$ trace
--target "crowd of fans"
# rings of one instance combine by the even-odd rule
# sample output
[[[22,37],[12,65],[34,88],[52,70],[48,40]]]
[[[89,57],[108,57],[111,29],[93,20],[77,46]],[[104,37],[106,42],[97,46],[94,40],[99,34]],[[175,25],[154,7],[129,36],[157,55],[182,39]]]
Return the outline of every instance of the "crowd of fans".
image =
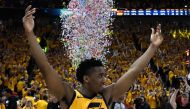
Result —
[[[138,9],[152,9],[173,8],[171,9],[180,8],[188,8],[190,6],[190,2],[187,0],[180,0],[182,1],[176,0],[140,0],[142,1],[136,0],[114,0],[115,7],[118,8]],[[0,0],[0,7],[24,7],[30,4],[27,3],[33,4],[31,5],[42,8],[61,8],[66,7],[68,3],[71,0],[29,0],[31,1],[25,0]]]
[[[163,28],[162,29],[164,36],[164,42],[157,52],[155,57],[150,61],[149,66],[145,68],[143,72],[140,73],[138,78],[129,91],[119,100],[114,102],[114,107],[122,103],[128,109],[132,108],[139,109],[163,109],[172,103],[169,103],[171,96],[175,90],[173,85],[175,84],[173,77],[186,77],[188,73],[185,62],[187,57],[185,51],[190,48],[189,39],[177,37],[174,39],[170,33],[171,29],[189,29],[190,27],[186,22],[175,20],[155,18],[152,21],[152,18],[128,18],[120,17],[116,18],[111,28],[114,28],[113,33],[112,44],[109,48],[110,53],[107,56],[108,62],[106,65],[108,72],[106,80],[106,84],[110,84],[115,81],[123,74],[127,71],[132,62],[144,52],[150,43],[150,28],[155,26],[157,23],[161,23]],[[14,20],[9,20],[1,21],[0,26],[0,99],[0,108],[5,109],[59,109],[61,104],[59,104],[57,100],[48,90],[41,74],[30,54],[29,47],[21,25],[14,26]],[[80,87],[80,85],[75,78],[75,71],[65,53],[66,50],[59,39],[60,35],[60,31],[59,24],[48,24],[49,21],[37,19],[36,24],[35,32],[43,49],[47,44],[48,48],[46,53],[51,64],[65,81],[69,82],[75,88]],[[181,96],[184,90],[188,85],[181,81],[181,86],[180,93],[177,98]]]
[[[140,74],[138,79],[131,89],[127,93],[127,98],[125,102],[128,107],[133,107],[135,103],[139,109],[148,109],[147,106],[142,106],[139,104],[145,105],[149,104],[150,109],[158,109],[156,108],[164,109],[169,102],[170,94],[172,94],[174,86],[175,86],[173,82],[173,77],[186,77],[188,73],[187,68],[186,62],[187,58],[185,51],[190,48],[189,42],[188,38],[183,38],[179,37],[176,39],[173,38],[169,31],[172,29],[180,29],[187,28],[189,31],[189,23],[183,23],[179,21],[172,20],[160,18],[154,18],[151,22],[150,18],[145,18],[140,20],[133,18],[121,18],[115,20],[114,37],[111,48],[112,52],[112,56],[108,58],[111,64],[112,62],[113,67],[111,67],[108,77],[113,81],[114,81],[124,73],[125,73],[133,61],[143,53],[149,45],[150,29],[155,23],[159,23],[163,24],[162,29],[164,36],[164,42],[161,46],[156,55],[150,62],[149,67],[145,68],[144,72]],[[137,100],[139,102],[133,102]],[[169,109],[169,107],[166,108]]]
[[[18,8],[24,7],[30,4],[39,8],[62,8],[66,6],[68,4],[69,0],[0,0],[0,7],[10,7],[8,8],[15,7],[20,7]]]
[[[115,1],[115,5],[117,8],[121,8],[136,9],[165,9],[172,8],[170,9],[181,8],[188,8],[190,6],[190,2],[187,0],[180,0],[182,1],[176,0],[140,0],[142,1],[136,0],[118,0],[120,1],[115,0],[114,3]]]
[[[59,105],[58,105],[55,97],[49,94],[48,93],[45,82],[43,80],[39,70],[36,67],[35,63],[30,55],[29,48],[28,44],[23,32],[22,25],[16,26],[12,26],[14,25],[14,21],[10,20],[6,21],[3,21],[1,25],[0,26],[0,44],[0,53],[1,51],[0,57],[1,61],[0,62],[0,74],[1,86],[0,84],[1,90],[1,97],[0,101],[6,106],[6,109],[14,109],[18,108],[29,109],[28,107],[31,106],[36,109],[50,109],[59,109]],[[67,62],[67,58],[63,55],[63,51],[64,51],[63,47],[58,41],[51,39],[53,40],[47,40],[47,43],[49,48],[49,52],[48,54],[49,60],[57,71],[61,74],[66,74],[64,70],[62,65],[66,65],[62,62]],[[52,37],[57,35],[54,31],[48,32],[53,29],[52,28],[48,26],[47,26],[43,28],[36,28],[36,32],[40,34],[37,35],[42,36],[44,35],[49,36],[51,33]],[[43,24],[38,26],[43,27]],[[50,37],[46,37],[47,39]],[[47,101],[48,99],[49,103]],[[42,34],[45,33],[47,34]]]

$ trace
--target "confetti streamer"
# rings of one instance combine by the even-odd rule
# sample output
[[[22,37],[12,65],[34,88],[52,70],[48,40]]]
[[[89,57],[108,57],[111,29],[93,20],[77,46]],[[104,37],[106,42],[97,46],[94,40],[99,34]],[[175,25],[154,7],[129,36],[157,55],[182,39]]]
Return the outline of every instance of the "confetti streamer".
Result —
[[[67,53],[69,57],[72,61],[73,66],[77,67],[80,62],[85,59],[95,58],[100,59],[104,62],[106,61],[105,55],[107,51],[105,48],[111,44],[110,40],[110,36],[111,30],[110,31],[108,27],[113,21],[113,20],[110,15],[113,4],[113,0],[71,0],[68,6],[68,11],[72,11],[72,15],[68,16],[61,16],[62,20],[62,33],[63,39],[62,39],[65,43],[65,47],[69,48],[68,49]]]

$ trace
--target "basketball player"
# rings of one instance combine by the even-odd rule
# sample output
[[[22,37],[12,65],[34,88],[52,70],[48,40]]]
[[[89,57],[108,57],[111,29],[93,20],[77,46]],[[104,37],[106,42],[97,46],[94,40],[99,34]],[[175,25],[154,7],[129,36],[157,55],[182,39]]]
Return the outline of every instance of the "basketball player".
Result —
[[[149,47],[143,55],[134,62],[126,73],[120,78],[119,78],[117,82],[112,84],[108,86],[104,86],[104,83],[106,72],[102,63],[100,60],[93,59],[89,59],[84,61],[80,63],[79,67],[77,69],[76,76],[78,80],[82,85],[82,87],[78,90],[74,90],[67,82],[63,82],[59,75],[58,74],[53,68],[48,61],[46,56],[39,45],[36,40],[36,37],[33,31],[34,27],[34,17],[33,15],[36,11],[36,9],[31,6],[28,6],[25,11],[25,15],[23,18],[23,23],[25,31],[25,33],[29,42],[30,47],[32,55],[41,71],[42,74],[51,93],[55,95],[58,100],[62,103],[66,104],[66,108],[71,109],[108,109],[108,104],[109,106],[111,102],[116,100],[122,96],[131,86],[137,78],[138,74],[146,67],[148,63],[155,53],[158,47],[159,47],[163,40],[163,38],[161,34],[161,27],[160,23],[157,27],[156,32],[152,27],[152,32],[150,40],[151,42]]]

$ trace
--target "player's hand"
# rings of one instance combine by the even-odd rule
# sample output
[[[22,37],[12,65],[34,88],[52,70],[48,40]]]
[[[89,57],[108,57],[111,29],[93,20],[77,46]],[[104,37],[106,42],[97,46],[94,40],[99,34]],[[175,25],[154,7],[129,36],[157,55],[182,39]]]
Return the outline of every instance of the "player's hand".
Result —
[[[163,37],[161,33],[161,24],[159,24],[156,29],[156,32],[154,28],[151,28],[152,31],[151,36],[151,43],[155,46],[157,47],[160,46],[160,45],[163,41]]]
[[[36,8],[30,8],[33,6],[29,5],[26,9],[25,12],[25,16],[23,18],[23,25],[26,32],[32,32],[34,28],[34,18],[36,18],[32,15],[36,12]]]

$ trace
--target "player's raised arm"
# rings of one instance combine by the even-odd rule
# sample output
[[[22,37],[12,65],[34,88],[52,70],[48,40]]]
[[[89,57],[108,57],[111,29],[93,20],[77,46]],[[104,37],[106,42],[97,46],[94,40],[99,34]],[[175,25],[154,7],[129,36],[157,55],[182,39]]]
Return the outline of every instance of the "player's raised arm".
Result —
[[[40,69],[43,76],[49,89],[51,93],[55,95],[59,100],[65,97],[68,102],[70,102],[73,95],[74,90],[66,83],[62,81],[58,74],[53,68],[48,61],[48,60],[45,54],[40,46],[37,42],[36,37],[33,31],[35,23],[34,22],[34,18],[33,14],[37,11],[36,10],[35,8],[30,8],[33,6],[28,6],[25,11],[25,15],[23,18],[23,24],[28,41],[30,46],[30,51],[31,49],[32,56],[35,60],[37,64]]]
[[[114,99],[117,99],[119,97],[128,90],[137,78],[137,76],[148,64],[151,58],[152,58],[160,44],[162,43],[163,39],[162,35],[161,34],[161,26],[160,23],[157,27],[156,32],[155,31],[152,27],[151,42],[151,43],[149,47],[143,55],[134,62],[126,73],[120,78],[119,79],[116,83],[110,86],[112,91],[109,93],[111,93],[110,96],[111,97]]]

